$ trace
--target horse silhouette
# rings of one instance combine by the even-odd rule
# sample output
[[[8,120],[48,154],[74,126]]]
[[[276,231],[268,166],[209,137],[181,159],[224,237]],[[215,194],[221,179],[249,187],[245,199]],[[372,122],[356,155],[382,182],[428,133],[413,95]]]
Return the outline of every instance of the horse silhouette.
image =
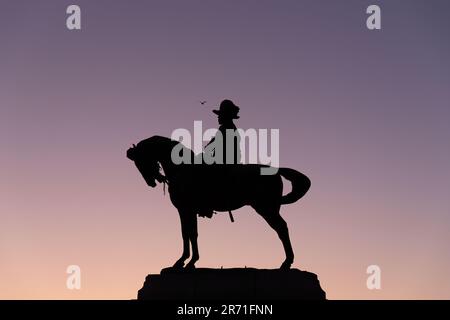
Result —
[[[219,212],[225,212],[233,210],[249,205],[257,211],[277,233],[283,245],[286,257],[280,268],[289,269],[294,259],[294,255],[286,222],[280,215],[280,205],[293,203],[302,198],[309,189],[311,184],[309,178],[297,171],[289,168],[279,168],[276,174],[270,175],[261,175],[261,168],[266,166],[255,164],[237,164],[233,165],[205,164],[194,164],[195,154],[188,148],[181,146],[181,152],[188,155],[191,163],[174,164],[171,157],[172,151],[179,142],[160,136],[153,136],[140,142],[127,150],[127,157],[134,162],[139,171],[149,186],[155,187],[157,182],[168,184],[168,190],[172,203],[178,210],[180,218],[183,243],[183,255],[174,263],[173,268],[182,268],[185,262],[190,256],[190,242],[192,246],[192,256],[185,268],[195,268],[195,264],[199,259],[199,254],[197,240],[197,216],[201,210],[210,209]],[[282,177],[290,181],[292,185],[292,191],[282,196],[283,186]]]

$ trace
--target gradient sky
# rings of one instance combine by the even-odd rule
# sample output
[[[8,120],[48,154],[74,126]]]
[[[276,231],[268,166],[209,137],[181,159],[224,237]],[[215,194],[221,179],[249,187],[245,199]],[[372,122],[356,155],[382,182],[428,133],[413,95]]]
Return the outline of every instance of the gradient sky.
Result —
[[[450,169],[450,60],[450,1],[418,1],[299,1],[236,0],[140,1],[44,1],[0,0],[0,299],[134,299],[146,276],[172,264],[181,255],[181,238],[178,215],[160,186],[150,190],[124,152],[130,145],[155,134],[169,136],[175,128],[193,129],[193,120],[202,120],[206,128],[218,126],[211,109],[224,98],[232,98],[241,108],[239,128],[276,128],[280,130],[280,164],[306,173],[312,180],[312,189],[300,202],[281,208],[288,223],[296,256],[295,267],[316,273],[329,299],[450,299]],[[199,219],[200,267],[278,267],[285,256],[276,234],[248,207],[234,212],[236,223],[230,223],[227,213],[210,220]],[[377,3],[382,9],[382,31],[369,31],[365,26],[366,6]],[[82,9],[82,31],[67,31],[65,8],[75,2]],[[366,288],[366,267],[374,263],[382,267],[381,290],[371,291]],[[82,290],[66,290],[66,266],[74,264],[81,266]],[[201,106],[198,100],[208,100],[207,106]]]

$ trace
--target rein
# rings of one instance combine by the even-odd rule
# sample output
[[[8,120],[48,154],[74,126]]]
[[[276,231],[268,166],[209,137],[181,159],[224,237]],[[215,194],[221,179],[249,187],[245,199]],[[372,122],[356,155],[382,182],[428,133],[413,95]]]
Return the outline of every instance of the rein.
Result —
[[[162,175],[163,191],[164,197],[165,195],[166,183],[168,186],[169,182],[168,179],[164,176]]]
[[[160,172],[158,172],[158,174],[159,176],[155,178],[160,182],[163,183],[163,193],[165,197],[166,184],[169,185],[169,181],[165,175],[164,175]],[[158,163],[159,169],[161,172],[162,168],[162,167],[160,163]]]

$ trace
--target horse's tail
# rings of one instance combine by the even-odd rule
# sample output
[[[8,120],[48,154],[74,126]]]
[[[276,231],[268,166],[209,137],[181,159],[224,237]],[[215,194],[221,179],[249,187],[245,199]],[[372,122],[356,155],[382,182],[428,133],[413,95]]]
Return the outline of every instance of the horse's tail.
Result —
[[[292,191],[281,197],[281,204],[290,204],[295,202],[304,196],[311,186],[311,182],[309,178],[301,173],[293,169],[287,168],[280,168],[278,172],[283,177],[291,182],[292,186]]]

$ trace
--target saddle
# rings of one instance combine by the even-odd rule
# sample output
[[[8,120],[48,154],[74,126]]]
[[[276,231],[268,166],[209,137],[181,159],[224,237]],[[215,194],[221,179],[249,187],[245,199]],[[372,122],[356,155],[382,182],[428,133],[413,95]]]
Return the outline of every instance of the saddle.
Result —
[[[212,218],[212,217],[216,212],[214,210],[210,209],[200,209],[198,213],[198,216],[204,218]]]
[[[200,217],[207,218],[212,218],[213,215],[217,213],[213,210],[206,209],[202,209],[198,212],[198,216]],[[231,222],[234,222],[234,218],[231,211],[232,210],[228,211]]]
[[[217,186],[221,186],[221,192],[225,194],[227,190],[232,187],[235,182],[236,178],[236,171],[244,167],[241,163],[236,165],[206,165],[202,167],[196,167],[202,171],[198,171],[198,176],[202,176],[201,180],[205,183],[211,182],[211,177],[219,181],[215,186],[217,189]],[[198,213],[197,213],[199,217],[208,218],[212,218],[216,212],[212,208],[205,204],[205,207],[199,209]],[[231,211],[229,211],[229,216],[231,221],[234,222],[234,219]]]

